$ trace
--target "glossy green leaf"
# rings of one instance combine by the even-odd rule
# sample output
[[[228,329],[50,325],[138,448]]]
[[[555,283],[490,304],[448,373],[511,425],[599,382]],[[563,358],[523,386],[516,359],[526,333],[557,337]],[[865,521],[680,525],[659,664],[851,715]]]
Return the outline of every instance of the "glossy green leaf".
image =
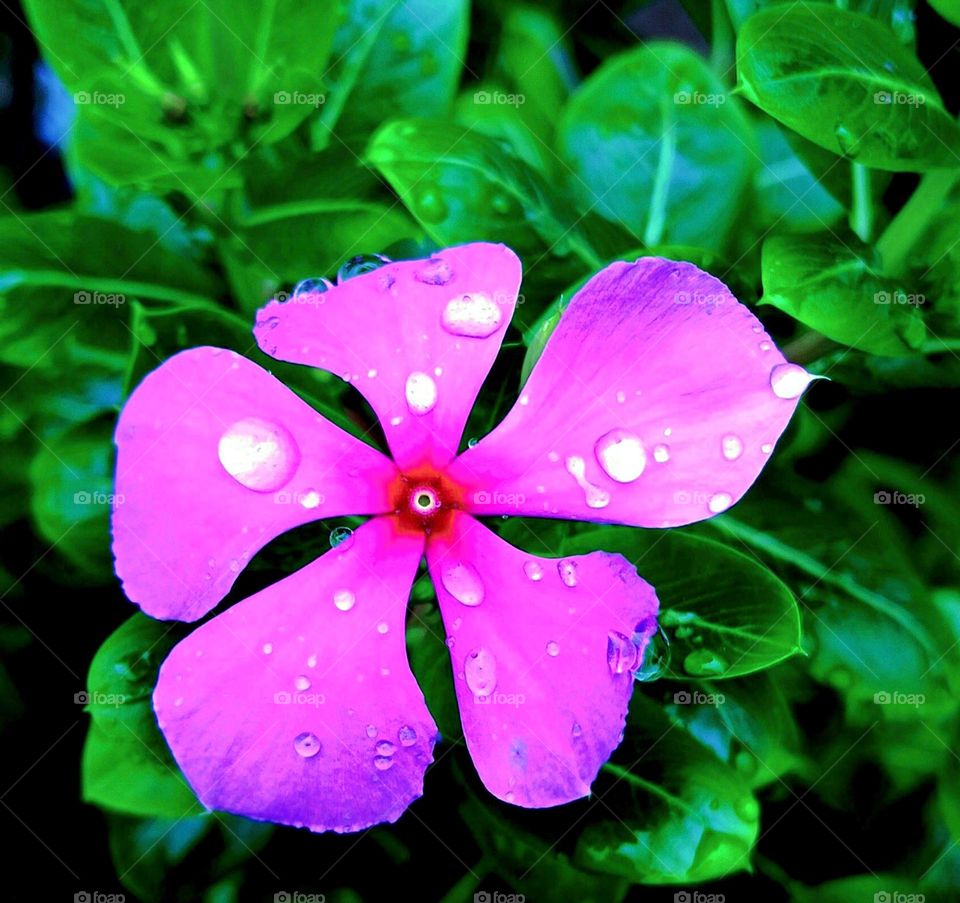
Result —
[[[946,109],[929,76],[911,51],[904,48],[891,31],[870,17],[826,4],[798,2],[787,7],[772,6],[753,15],[739,31],[737,46],[737,72],[742,93],[765,112],[814,143],[872,168],[896,171],[919,171],[954,164],[960,149],[960,127]]]
[[[843,242],[818,236],[774,235],[764,242],[762,256],[763,302],[783,310],[807,326],[838,342],[876,354],[894,356],[915,353],[922,347],[928,332],[919,311],[925,300],[921,293],[908,293],[900,282],[882,276],[872,250],[851,237]]]
[[[735,100],[701,58],[683,46],[667,43],[649,43],[606,61],[576,92],[563,113],[557,136],[558,153],[573,172],[568,185],[582,212],[593,210],[625,228],[646,244],[683,243],[719,250],[726,242],[757,159],[750,126]]]

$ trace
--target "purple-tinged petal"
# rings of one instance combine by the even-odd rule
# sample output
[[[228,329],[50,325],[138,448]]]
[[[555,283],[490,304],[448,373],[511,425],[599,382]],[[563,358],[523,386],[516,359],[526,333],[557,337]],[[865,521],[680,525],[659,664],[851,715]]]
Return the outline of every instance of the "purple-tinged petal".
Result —
[[[287,302],[272,302],[260,310],[254,332],[262,350],[278,359],[323,368],[353,383],[371,404],[385,432],[394,457],[400,467],[446,464],[456,453],[472,404],[495,358],[514,309],[521,276],[521,265],[515,254],[503,245],[476,243],[443,250],[429,259],[397,262],[348,280],[324,292],[300,292]]]
[[[180,352],[146,377],[132,394],[120,416],[117,428],[116,500],[112,522],[116,571],[129,598],[154,618],[189,620],[200,618],[223,598],[250,557],[269,541],[294,526],[327,517],[389,511],[388,485],[397,470],[385,456],[328,422],[261,367],[233,352],[207,347]]]
[[[491,434],[459,457],[450,470],[451,477],[467,487],[469,508],[478,514],[525,514],[659,527],[681,525],[710,517],[738,501],[758,476],[812,377],[796,365],[787,363],[757,319],[718,280],[690,264],[645,257],[634,264],[614,263],[592,278],[570,302],[509,415]]]
[[[339,546],[293,575],[228,609],[203,625],[176,646],[162,666],[153,699],[160,727],[188,782],[206,807],[318,831],[354,831],[396,819],[422,792],[424,774],[438,733],[407,663],[404,624],[408,596],[423,549],[422,537],[398,534],[389,518],[376,518],[356,530],[351,543]]]
[[[458,514],[449,533],[428,542],[428,559],[448,635],[461,718],[468,748],[483,783],[496,797],[531,809],[561,804],[587,795],[598,771],[621,740],[636,667],[656,626],[658,602],[654,591],[622,556],[600,552],[556,560],[529,555],[509,545],[469,515]]]

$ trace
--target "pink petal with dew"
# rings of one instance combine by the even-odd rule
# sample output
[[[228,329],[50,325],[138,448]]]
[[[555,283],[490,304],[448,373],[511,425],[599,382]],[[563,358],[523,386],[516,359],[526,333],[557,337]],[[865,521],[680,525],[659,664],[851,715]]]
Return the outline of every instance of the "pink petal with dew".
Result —
[[[265,370],[234,352],[207,347],[179,353],[145,378],[126,403],[117,426],[116,502],[112,516],[113,546],[117,573],[129,598],[154,618],[189,620],[200,618],[224,597],[251,556],[274,537],[297,525],[327,517],[388,511],[387,485],[397,471],[387,458],[324,419]]]
[[[161,729],[188,782],[206,807],[318,831],[353,831],[397,819],[422,792],[424,777],[438,732],[407,663],[404,631],[406,603],[423,549],[423,537],[399,536],[388,518],[375,518],[354,532],[353,538],[289,577],[234,606],[203,625],[176,646],[162,666],[153,699]]]
[[[720,281],[688,263],[644,257],[633,264],[615,262],[591,279],[571,300],[512,410],[495,430],[456,460],[451,477],[470,488],[466,500],[476,514],[523,514],[659,527],[687,524],[718,514],[738,501],[756,479],[799,402],[800,395],[814,377],[785,359],[757,320]]]
[[[634,686],[633,668],[638,667],[650,637],[655,632],[658,602],[653,589],[622,556],[600,552],[558,560],[541,558],[512,547],[470,516],[459,513],[449,535],[428,542],[428,559],[447,631],[462,723],[468,748],[484,785],[498,798],[530,809],[558,805],[587,795],[600,768],[621,741],[628,703]]]
[[[325,369],[353,383],[373,407],[384,430],[395,460],[401,468],[429,464],[443,466],[454,456],[474,400],[496,356],[514,309],[522,271],[517,256],[503,245],[478,243],[447,249],[426,260],[396,262],[352,278],[324,292],[304,292],[285,302],[272,301],[259,312],[254,332],[262,350],[276,358]]]

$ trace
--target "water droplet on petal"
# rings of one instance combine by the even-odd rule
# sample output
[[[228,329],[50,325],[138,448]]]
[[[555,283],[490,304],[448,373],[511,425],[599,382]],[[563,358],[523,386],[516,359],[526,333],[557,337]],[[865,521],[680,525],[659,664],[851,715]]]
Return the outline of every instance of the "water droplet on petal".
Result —
[[[266,655],[272,654],[273,650],[273,645],[270,643],[265,643],[262,648],[263,653]]]
[[[382,756],[390,756],[394,755],[396,748],[392,742],[388,740],[382,740],[376,744],[375,748],[377,753]]]
[[[773,445],[770,443],[765,443],[761,445],[761,452],[765,454],[769,454],[773,449]]]
[[[554,657],[559,656],[560,649],[558,643],[554,641],[549,641],[546,645],[546,652],[549,656]]]
[[[340,548],[344,552],[352,546],[354,533],[353,530],[348,527],[342,526],[334,528],[330,533],[329,540],[331,548]]]
[[[390,258],[377,254],[361,254],[351,258],[340,267],[337,274],[337,282],[341,283],[356,276],[373,271],[391,262]]]
[[[579,738],[582,734],[582,729],[579,723],[575,722],[572,726],[572,730],[571,731],[574,738]]]
[[[411,746],[416,743],[417,739],[416,731],[412,727],[404,725],[398,731],[398,738],[402,746],[407,747]]]
[[[385,621],[381,621],[383,622],[378,623],[376,628],[378,633],[382,635],[388,633],[389,629],[389,625]]]
[[[469,606],[477,606],[484,600],[484,584],[476,568],[468,562],[456,561],[444,566],[441,572],[441,583],[450,595],[463,604]]]
[[[584,493],[587,506],[593,508],[604,508],[610,503],[610,496],[607,491],[589,482],[585,475],[586,466],[583,458],[579,456],[568,456],[565,463],[567,471],[576,481]]]
[[[317,655],[314,654],[307,658],[307,666],[310,668],[315,668],[318,660]]]
[[[607,657],[608,666],[612,674],[620,674],[633,669],[637,662],[638,649],[631,638],[617,631],[608,632]]]
[[[733,501],[732,497],[729,493],[721,492],[712,495],[708,502],[708,509],[713,513],[721,513],[729,508]]]
[[[375,725],[369,724],[366,728],[366,734],[369,738],[373,739],[377,737],[378,731]]]
[[[408,376],[405,386],[405,396],[408,408],[413,414],[424,415],[433,409],[437,401],[437,386],[432,377],[427,373],[416,371]]]
[[[391,757],[379,756],[375,756],[373,760],[374,766],[378,771],[385,771],[393,767],[394,762]]]
[[[614,429],[603,435],[596,443],[594,449],[598,461],[605,473],[616,482],[629,483],[638,479],[645,469],[646,455],[644,447],[638,436],[624,429]]]
[[[575,587],[578,581],[577,574],[577,565],[575,561],[571,559],[563,559],[558,562],[557,567],[559,575],[563,583],[568,587]]]
[[[484,698],[493,693],[496,687],[496,662],[494,656],[484,648],[477,648],[469,653],[465,658],[463,668],[467,685],[475,697]]]
[[[722,437],[721,442],[723,457],[728,460],[736,460],[743,454],[743,442],[736,434],[729,434]]]
[[[293,301],[298,302],[302,302],[310,295],[321,294],[326,292],[334,286],[327,278],[318,277],[304,279],[297,283],[293,290],[292,297]]]
[[[696,676],[714,676],[719,675],[726,671],[728,666],[726,662],[722,657],[707,649],[699,649],[691,652],[684,658],[684,669],[690,674]]]
[[[671,649],[669,639],[663,629],[658,625],[656,632],[649,638],[634,672],[635,679],[642,682],[653,682],[665,674],[669,668],[671,657]],[[634,640],[638,639],[635,635]]]
[[[653,456],[655,461],[659,463],[666,463],[670,458],[670,450],[668,446],[664,444],[657,444],[653,450]]]
[[[305,732],[298,735],[294,740],[294,746],[297,753],[304,758],[311,758],[317,755],[321,750],[321,744],[316,735],[310,732]]]
[[[299,691],[307,691],[311,686],[311,681],[305,675],[299,675],[294,682],[295,688]]]
[[[310,489],[303,493],[300,497],[300,503],[303,508],[311,510],[319,506],[322,502],[322,498],[320,494],[314,490]]]
[[[543,569],[537,561],[531,560],[524,563],[523,568],[525,575],[532,581],[537,582],[541,580],[543,576]]]
[[[221,436],[218,446],[218,456],[221,464],[229,475],[246,488],[260,492],[274,491],[285,485],[293,475],[300,462],[299,450],[291,434],[282,426],[252,416],[233,423]]]
[[[785,363],[775,366],[772,370],[770,376],[770,384],[774,394],[783,399],[793,399],[799,397],[814,377],[797,364]]]
[[[456,296],[448,301],[442,313],[441,321],[445,330],[455,335],[479,338],[485,338],[497,331],[503,321],[503,315],[499,304],[484,293],[470,293]]]
[[[339,589],[333,593],[333,600],[335,605],[338,610],[346,612],[353,608],[356,602],[356,598],[354,593],[348,589]]]
[[[432,258],[414,274],[414,279],[420,282],[431,285],[445,285],[450,282],[453,277],[453,272],[449,265],[443,260],[439,258]]]

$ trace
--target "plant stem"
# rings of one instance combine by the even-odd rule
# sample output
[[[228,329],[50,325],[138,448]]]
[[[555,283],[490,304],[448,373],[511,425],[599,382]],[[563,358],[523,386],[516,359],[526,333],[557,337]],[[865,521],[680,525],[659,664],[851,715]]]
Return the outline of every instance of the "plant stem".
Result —
[[[863,164],[851,163],[853,200],[850,215],[850,226],[853,232],[866,244],[870,241],[873,228],[873,203],[870,187],[870,171]]]

